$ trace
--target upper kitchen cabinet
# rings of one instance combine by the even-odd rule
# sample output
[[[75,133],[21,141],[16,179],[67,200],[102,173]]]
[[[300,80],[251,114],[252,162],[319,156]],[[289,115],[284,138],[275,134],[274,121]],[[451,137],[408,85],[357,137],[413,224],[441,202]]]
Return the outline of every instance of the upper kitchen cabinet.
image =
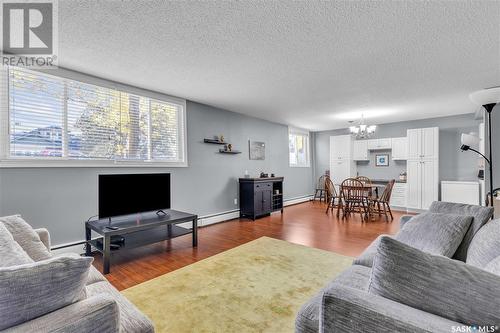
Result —
[[[431,128],[411,129],[407,130],[408,148],[408,159],[437,159],[439,150],[439,130],[436,126]]]
[[[397,138],[392,138],[392,159],[395,160],[407,160],[408,156],[408,142],[407,137],[401,137]]]
[[[354,141],[353,146],[353,160],[358,161],[367,161],[369,160],[368,155],[368,140],[357,140],[359,141]]]
[[[378,150],[391,149],[391,138],[385,138],[383,139],[376,139],[368,140],[368,150]]]
[[[341,135],[337,136],[330,136],[330,160],[336,160],[351,159],[352,153],[352,146],[353,148],[352,139],[352,135]]]

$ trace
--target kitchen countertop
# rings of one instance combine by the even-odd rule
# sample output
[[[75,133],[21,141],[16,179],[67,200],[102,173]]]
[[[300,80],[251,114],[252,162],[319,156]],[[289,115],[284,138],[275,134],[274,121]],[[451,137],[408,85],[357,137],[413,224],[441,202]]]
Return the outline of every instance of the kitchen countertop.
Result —
[[[391,180],[387,179],[371,179],[372,183],[377,184],[385,184],[389,182]],[[401,180],[398,178],[394,180],[396,181],[394,182],[399,183],[406,183],[406,180]]]

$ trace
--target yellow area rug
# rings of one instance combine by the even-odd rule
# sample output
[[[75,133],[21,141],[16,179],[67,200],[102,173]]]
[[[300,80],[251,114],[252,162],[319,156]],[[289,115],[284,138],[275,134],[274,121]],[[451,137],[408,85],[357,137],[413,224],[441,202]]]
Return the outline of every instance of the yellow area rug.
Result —
[[[122,293],[154,322],[157,333],[166,332],[274,332],[293,332],[295,316],[301,305],[328,283],[333,278],[352,264],[352,258],[267,237],[263,237],[258,239],[125,290]]]

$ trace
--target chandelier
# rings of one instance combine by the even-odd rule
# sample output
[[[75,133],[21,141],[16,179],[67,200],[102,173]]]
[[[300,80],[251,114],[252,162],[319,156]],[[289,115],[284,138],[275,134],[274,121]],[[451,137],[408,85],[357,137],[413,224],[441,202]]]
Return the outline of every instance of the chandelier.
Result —
[[[357,136],[355,137],[361,139],[368,138],[374,133],[376,129],[376,125],[369,125],[371,126],[366,125],[364,119],[363,115],[361,115],[361,118],[358,125],[356,126],[350,126],[349,129],[352,135],[353,135]],[[354,121],[350,121],[351,124]]]

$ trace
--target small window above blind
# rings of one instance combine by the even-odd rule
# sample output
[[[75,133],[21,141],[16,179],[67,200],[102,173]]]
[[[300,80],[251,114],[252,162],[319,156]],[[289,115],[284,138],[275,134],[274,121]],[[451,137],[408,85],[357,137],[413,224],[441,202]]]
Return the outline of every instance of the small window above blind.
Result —
[[[79,160],[123,162],[161,162],[185,165],[184,126],[185,104],[168,101],[162,101],[117,90],[25,70],[11,68],[8,72],[9,122],[9,140],[8,158],[12,159],[77,161]]]

